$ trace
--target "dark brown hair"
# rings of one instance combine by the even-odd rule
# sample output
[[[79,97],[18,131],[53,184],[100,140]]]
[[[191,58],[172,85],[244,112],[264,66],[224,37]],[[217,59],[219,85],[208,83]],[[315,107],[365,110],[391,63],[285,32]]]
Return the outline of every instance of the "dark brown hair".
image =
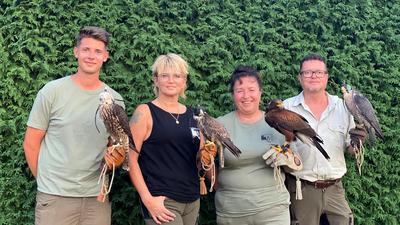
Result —
[[[303,58],[300,63],[300,69],[299,74],[302,70],[302,67],[304,62],[312,60],[315,60],[323,62],[325,65],[326,68],[326,62],[324,58],[320,55],[315,53],[312,53],[308,55]]]
[[[106,50],[107,48],[110,40],[110,36],[112,36],[104,29],[99,27],[91,26],[86,26],[81,28],[79,34],[76,38],[76,41],[75,46],[79,46],[83,38],[92,38],[101,41],[105,44]]]
[[[235,82],[240,80],[243,77],[254,77],[256,80],[259,86],[260,90],[262,90],[262,83],[259,71],[256,69],[250,66],[245,66],[241,65],[237,67],[232,74],[230,80],[230,91],[233,95],[233,90]]]

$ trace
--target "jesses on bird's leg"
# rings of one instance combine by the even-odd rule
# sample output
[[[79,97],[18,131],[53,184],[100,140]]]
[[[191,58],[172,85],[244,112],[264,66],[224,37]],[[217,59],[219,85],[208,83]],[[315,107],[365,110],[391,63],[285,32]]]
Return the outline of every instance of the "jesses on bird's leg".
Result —
[[[290,147],[290,143],[289,143],[285,141],[285,142],[282,147],[283,152],[285,152],[285,153],[289,151],[290,149],[291,151]]]

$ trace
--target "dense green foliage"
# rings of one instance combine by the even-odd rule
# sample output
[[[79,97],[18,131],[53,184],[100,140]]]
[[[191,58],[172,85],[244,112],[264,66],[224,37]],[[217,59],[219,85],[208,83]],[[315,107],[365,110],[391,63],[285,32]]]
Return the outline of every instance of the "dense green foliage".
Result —
[[[95,25],[104,27],[114,35],[110,47],[110,59],[103,68],[102,79],[124,96],[129,116],[137,104],[153,98],[150,67],[155,58],[160,54],[171,52],[180,53],[191,65],[186,104],[204,105],[212,115],[219,116],[234,108],[227,84],[230,74],[237,64],[246,64],[255,66],[262,71],[264,84],[263,100],[279,97],[286,98],[298,93],[300,89],[296,76],[300,59],[309,52],[319,52],[327,58],[330,73],[329,92],[339,95],[339,85],[344,80],[361,90],[371,101],[375,107],[386,137],[385,142],[379,142],[374,148],[368,147],[362,176],[357,175],[353,158],[347,158],[348,172],[344,180],[349,201],[355,216],[355,222],[362,225],[385,224],[392,225],[400,223],[400,142],[399,138],[400,92],[400,2],[388,0],[328,0],[234,1],[226,0],[210,1],[200,0],[186,1],[164,0],[155,2],[148,0],[126,0],[70,1],[43,0],[21,1],[1,0],[0,8],[0,224],[33,224],[36,183],[27,166],[22,148],[22,143],[28,115],[37,91],[48,81],[73,73],[77,66],[72,50],[75,36],[82,25]],[[126,173],[121,172],[113,188],[113,224],[142,224],[137,194],[132,186]],[[216,224],[212,196],[202,199],[200,224]]]

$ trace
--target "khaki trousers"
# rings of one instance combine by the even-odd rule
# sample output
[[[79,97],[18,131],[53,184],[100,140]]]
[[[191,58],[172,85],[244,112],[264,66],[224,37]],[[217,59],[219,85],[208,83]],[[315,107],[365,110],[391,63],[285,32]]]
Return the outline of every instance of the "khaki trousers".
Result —
[[[176,215],[175,219],[173,221],[166,223],[161,223],[164,225],[164,224],[171,225],[197,225],[198,223],[198,218],[200,206],[200,198],[195,201],[190,203],[180,203],[168,198],[164,199],[164,204],[166,208]],[[145,219],[145,224],[148,225],[156,225],[156,224],[149,214],[149,213],[145,207],[142,202],[142,208]]]
[[[325,213],[330,225],[352,225],[354,224],[352,212],[345,197],[345,191],[341,181],[324,189],[318,189],[311,185],[304,182],[302,182],[302,190],[303,200],[295,200],[296,192],[296,179],[292,176],[287,176],[288,188],[291,198],[291,211],[293,215],[292,224],[296,219],[299,225],[319,225],[321,214]]]
[[[68,197],[46,194],[38,191],[36,196],[35,219],[35,225],[111,225],[111,206],[108,199],[103,203],[96,200],[96,197]]]
[[[279,205],[267,209],[253,215],[248,216],[236,217],[223,217],[217,216],[217,224],[220,225],[290,225],[290,218],[289,209],[287,204],[283,204]]]

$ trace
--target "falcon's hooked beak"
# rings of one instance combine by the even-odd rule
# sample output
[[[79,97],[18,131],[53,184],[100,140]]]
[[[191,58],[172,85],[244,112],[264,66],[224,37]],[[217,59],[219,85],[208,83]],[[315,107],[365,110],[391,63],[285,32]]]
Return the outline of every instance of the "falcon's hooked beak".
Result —
[[[279,108],[284,108],[284,105],[282,101],[281,100],[276,102],[276,106]]]
[[[342,94],[346,94],[353,89],[351,87],[350,85],[346,85],[344,82],[341,87],[341,90]]]
[[[266,112],[269,112],[270,110],[279,109],[283,109],[284,107],[283,101],[279,99],[274,99],[270,101],[267,105]]]

